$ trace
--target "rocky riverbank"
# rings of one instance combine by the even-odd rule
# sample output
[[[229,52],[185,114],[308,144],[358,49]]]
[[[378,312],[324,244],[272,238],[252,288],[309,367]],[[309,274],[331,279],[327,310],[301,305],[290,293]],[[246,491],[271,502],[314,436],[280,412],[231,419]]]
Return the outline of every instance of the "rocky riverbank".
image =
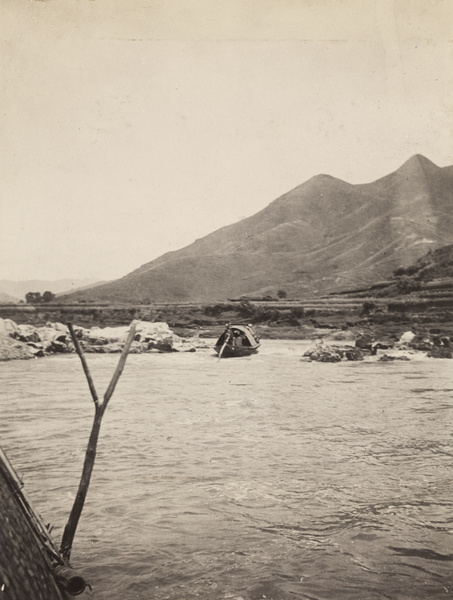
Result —
[[[453,358],[451,337],[436,335],[418,335],[412,331],[407,331],[396,341],[386,339],[381,341],[376,339],[373,335],[367,333],[356,335],[351,332],[340,331],[313,341],[302,357],[301,361],[338,362],[343,360],[354,361],[361,361],[370,356],[376,356],[378,361],[410,360],[411,355],[423,353],[430,358]]]
[[[67,326],[58,322],[53,323],[49,322],[44,326],[38,327],[26,324],[18,324],[10,319],[0,319],[0,360],[26,359],[43,357],[49,355],[76,352]],[[136,333],[130,351],[132,353],[159,352],[193,352],[199,349],[208,347],[205,341],[200,339],[198,334],[189,338],[183,338],[175,334],[165,322],[137,322],[136,327]],[[115,327],[93,327],[88,329],[83,327],[74,326],[75,334],[84,352],[89,353],[120,353],[129,330],[129,326]]]
[[[302,360],[325,362],[337,362],[343,360],[358,361],[374,355],[380,360],[405,360],[415,353],[424,353],[431,358],[452,358],[453,338],[443,332],[433,333],[422,332],[418,334],[412,330],[401,330],[399,335],[385,333],[356,327],[347,329],[309,327],[280,330],[278,336],[274,336],[264,326],[257,329],[262,339],[277,337],[281,339],[303,339],[312,341]],[[13,319],[0,319],[0,361],[44,357],[49,355],[76,352],[67,326],[58,322],[49,322],[42,326],[36,326],[28,324],[17,324]],[[179,335],[165,322],[137,321],[136,332],[130,353],[165,352],[193,352],[211,347],[206,334],[213,339],[220,334],[217,330],[178,330]],[[129,331],[128,326],[104,327],[95,326],[88,328],[74,325],[74,330],[84,353],[120,353]]]

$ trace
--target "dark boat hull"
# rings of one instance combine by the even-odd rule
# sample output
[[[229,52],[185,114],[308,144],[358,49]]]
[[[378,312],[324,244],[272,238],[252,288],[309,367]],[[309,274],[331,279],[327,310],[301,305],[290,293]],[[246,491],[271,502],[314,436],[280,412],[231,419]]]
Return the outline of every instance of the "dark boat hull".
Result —
[[[4,594],[0,594],[1,598],[12,600],[68,600],[81,593],[80,598],[87,599],[93,597],[90,590],[86,589],[84,580],[73,571],[69,564],[65,564],[49,536],[47,528],[34,511],[26,498],[19,479],[1,448],[0,449],[0,589]]]
[[[253,347],[240,347],[228,345],[227,344],[224,348],[221,356],[222,358],[241,357],[252,355],[258,352],[260,344]],[[218,355],[222,349],[222,346],[215,346],[215,350]]]
[[[0,581],[1,590],[6,593],[0,595],[12,600],[68,600],[68,597],[57,585],[50,561],[36,532],[23,509],[17,491],[12,483],[9,472],[0,455],[0,567],[1,576]]]

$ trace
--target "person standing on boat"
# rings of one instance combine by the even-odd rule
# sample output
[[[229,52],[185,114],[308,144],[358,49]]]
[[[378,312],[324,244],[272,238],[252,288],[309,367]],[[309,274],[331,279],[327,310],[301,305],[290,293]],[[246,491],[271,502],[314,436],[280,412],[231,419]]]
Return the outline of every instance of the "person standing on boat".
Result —
[[[243,334],[241,331],[237,330],[235,330],[234,333],[234,337],[233,344],[236,346],[243,346]]]

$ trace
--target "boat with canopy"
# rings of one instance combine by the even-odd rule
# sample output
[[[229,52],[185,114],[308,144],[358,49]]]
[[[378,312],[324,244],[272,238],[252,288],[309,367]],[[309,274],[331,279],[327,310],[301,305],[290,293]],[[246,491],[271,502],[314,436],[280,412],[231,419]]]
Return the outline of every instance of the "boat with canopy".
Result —
[[[227,324],[225,329],[218,339],[214,348],[219,358],[238,357],[248,356],[257,353],[260,346],[259,336],[253,330],[251,325],[237,324]]]

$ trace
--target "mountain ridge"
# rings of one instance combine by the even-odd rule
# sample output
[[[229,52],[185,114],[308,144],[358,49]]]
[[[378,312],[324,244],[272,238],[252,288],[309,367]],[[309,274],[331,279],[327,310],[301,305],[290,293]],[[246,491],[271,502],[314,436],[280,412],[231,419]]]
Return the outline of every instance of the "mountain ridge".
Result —
[[[219,229],[183,248],[163,255],[131,272],[120,279],[65,298],[74,299],[147,302],[197,302],[222,300],[232,297],[272,293],[282,288],[293,297],[332,292],[356,285],[366,285],[385,278],[397,267],[410,265],[430,249],[453,243],[453,167],[439,167],[421,155],[414,155],[395,171],[371,183],[351,184],[326,174],[317,175],[277,198],[259,212],[238,222]]]

